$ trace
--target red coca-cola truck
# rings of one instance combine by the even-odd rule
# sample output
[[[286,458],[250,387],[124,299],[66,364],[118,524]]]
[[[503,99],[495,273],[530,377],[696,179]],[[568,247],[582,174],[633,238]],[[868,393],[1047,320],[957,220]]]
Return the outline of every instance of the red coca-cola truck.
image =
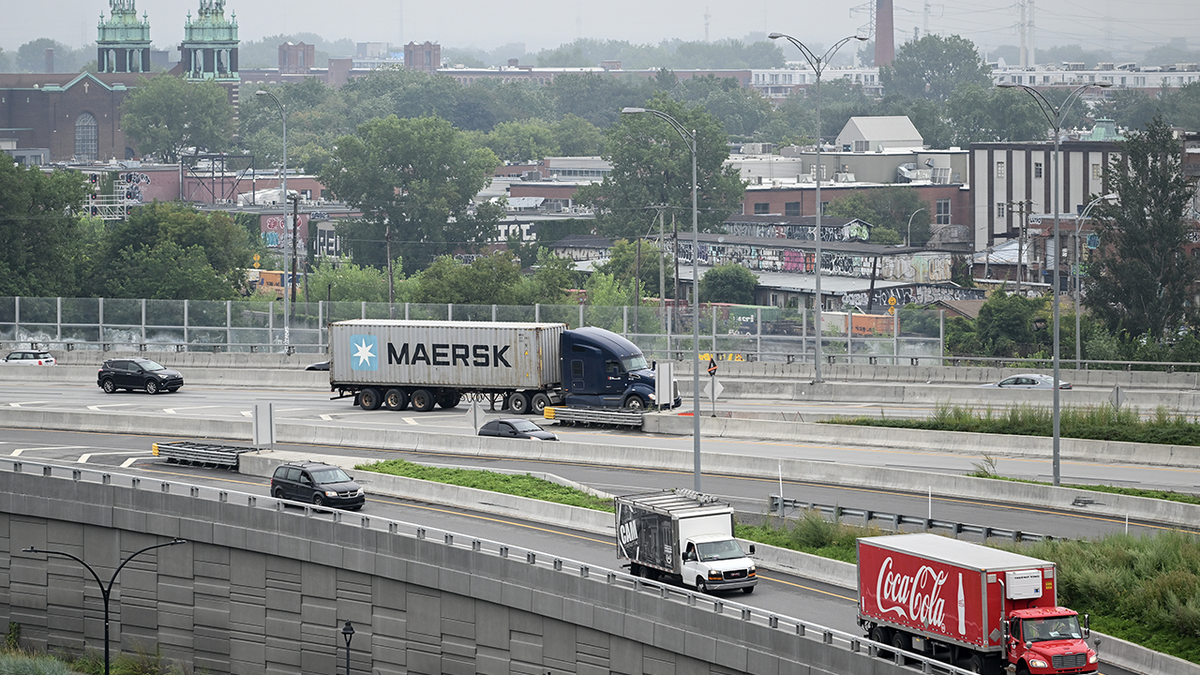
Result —
[[[858,539],[859,623],[870,639],[900,651],[910,651],[945,660],[976,673],[1000,673],[1006,670],[1021,675],[1097,673],[1098,652],[1088,647],[1088,617],[1067,608],[1057,606],[1055,563],[932,534],[903,534]]]

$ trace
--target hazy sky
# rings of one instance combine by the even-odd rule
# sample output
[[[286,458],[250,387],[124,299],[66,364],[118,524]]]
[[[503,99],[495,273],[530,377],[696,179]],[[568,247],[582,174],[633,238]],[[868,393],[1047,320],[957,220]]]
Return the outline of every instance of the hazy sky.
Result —
[[[476,47],[489,50],[506,43],[523,42],[530,53],[582,37],[654,44],[665,39],[704,40],[708,12],[708,39],[745,38],[749,33],[787,32],[814,46],[854,33],[870,20],[866,4],[850,1],[716,0],[588,0],[522,0],[518,2],[471,0],[412,1],[386,0],[226,0],[226,17],[236,13],[241,40],[257,40],[267,35],[312,32],[325,38],[383,42],[434,41],[445,47]],[[1200,48],[1200,0],[1034,0],[1037,48],[1076,43],[1089,47],[1139,51],[1178,38],[1191,37],[1188,47]],[[912,37],[914,27],[924,29],[927,7],[930,32],[963,35],[984,49],[1020,42],[1015,27],[1020,18],[1017,0],[965,0],[959,3],[925,4],[916,0],[895,0],[896,45]],[[94,44],[99,14],[110,12],[108,0],[4,0],[4,18],[0,23],[0,47],[10,51],[35,38],[48,37],[75,47]],[[155,47],[175,49],[182,38],[184,21],[189,10],[195,15],[200,0],[136,0],[137,11],[148,13]]]

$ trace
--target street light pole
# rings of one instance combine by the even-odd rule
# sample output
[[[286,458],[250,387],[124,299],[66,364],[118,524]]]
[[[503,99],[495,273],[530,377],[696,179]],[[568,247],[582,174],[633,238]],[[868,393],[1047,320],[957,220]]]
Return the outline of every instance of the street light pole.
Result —
[[[848,36],[838,41],[822,55],[818,56],[805,45],[792,36],[775,32],[768,34],[769,39],[784,38],[798,49],[815,72],[816,139],[815,196],[816,201],[814,238],[815,242],[814,262],[815,282],[815,300],[814,305],[815,337],[814,384],[823,382],[821,371],[823,332],[821,309],[822,305],[821,275],[822,253],[822,229],[821,174],[822,170],[821,159],[822,144],[821,135],[821,76],[828,60],[844,45],[851,40],[866,41],[866,37]]]
[[[1053,324],[1053,359],[1052,462],[1053,486],[1060,486],[1060,317],[1059,296],[1060,258],[1060,193],[1061,187],[1060,154],[1061,131],[1067,111],[1086,89],[1093,87],[1110,87],[1112,83],[1102,82],[1084,84],[1077,87],[1069,94],[1060,106],[1056,107],[1038,90],[1028,85],[1007,82],[997,85],[1003,88],[1022,88],[1033,98],[1053,129],[1054,135],[1053,246],[1053,258],[1054,262],[1052,284]]]
[[[345,641],[346,649],[346,675],[350,675],[350,666],[351,660],[350,649],[351,641],[355,633],[355,630],[350,621],[346,621],[341,631]]]
[[[21,550],[25,553],[65,557],[74,560],[80,564],[93,576],[101,591],[104,607],[104,674],[109,675],[110,669],[110,611],[109,606],[112,588],[117,577],[126,564],[139,555],[148,551],[163,547],[186,543],[186,540],[176,538],[169,542],[150,546],[140,549],[123,560],[118,566],[111,576],[107,586],[103,583],[95,569],[83,560],[73,554],[61,551],[38,549],[34,547],[28,547]]]
[[[905,243],[905,247],[911,246],[911,225],[914,217],[919,213],[926,210],[924,207],[923,207],[913,212],[910,216],[907,227],[907,233]]]
[[[1079,273],[1080,257],[1080,248],[1079,241],[1082,224],[1090,215],[1091,210],[1099,203],[1105,201],[1113,201],[1118,197],[1114,192],[1094,199],[1084,208],[1077,221],[1075,231],[1074,252],[1075,268],[1075,308],[1075,351],[1076,363],[1075,367],[1077,372],[1081,370],[1081,332],[1080,314],[1081,278]]]
[[[285,352],[290,348],[289,291],[287,286],[289,282],[289,259],[286,247],[286,237],[291,235],[291,215],[288,208],[289,204],[287,186],[287,148],[286,125],[286,114],[281,103],[275,95],[268,91],[260,89],[255,92],[255,96],[267,96],[274,102],[278,109],[282,120],[283,132],[282,131],[283,149],[281,188],[283,198],[285,225],[285,240],[283,248],[284,268],[284,303],[283,307],[284,339]]]
[[[694,129],[689,132],[680,122],[665,112],[643,108],[627,107],[622,109],[622,114],[651,114],[669,123],[689,147],[691,154],[691,170],[692,174],[691,187],[693,247],[692,256],[693,278],[693,365],[693,435],[694,457],[694,489],[697,493],[701,492],[700,394],[699,322],[700,318],[699,312],[698,237],[697,177],[697,135]],[[676,260],[678,260],[678,250],[675,250]]]

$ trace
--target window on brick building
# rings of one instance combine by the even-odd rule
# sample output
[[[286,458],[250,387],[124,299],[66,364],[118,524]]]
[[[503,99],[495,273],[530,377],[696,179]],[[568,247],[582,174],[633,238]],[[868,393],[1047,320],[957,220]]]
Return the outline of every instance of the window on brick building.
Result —
[[[800,216],[800,202],[785,202],[785,216]]]
[[[79,162],[87,162],[96,161],[98,154],[98,128],[96,118],[89,113],[84,112],[78,117],[75,124],[75,160]]]
[[[938,199],[936,203],[936,224],[943,225],[947,225],[951,223],[951,200],[947,198],[948,199]]]
[[[754,215],[764,215],[769,213],[769,203],[754,203]]]

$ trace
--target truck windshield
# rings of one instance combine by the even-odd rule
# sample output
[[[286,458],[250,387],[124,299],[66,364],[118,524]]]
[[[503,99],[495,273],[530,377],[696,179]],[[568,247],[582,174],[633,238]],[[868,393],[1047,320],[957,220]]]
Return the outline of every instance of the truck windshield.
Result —
[[[1077,616],[1066,616],[1035,619],[1027,619],[1023,621],[1023,641],[1034,642],[1083,638]]]
[[[640,353],[635,355],[629,356],[622,359],[622,364],[626,371],[627,372],[649,369],[649,365],[644,355]]]
[[[710,561],[743,558],[745,554],[738,543],[734,539],[714,542],[702,543],[697,544],[698,557],[702,561]]]

